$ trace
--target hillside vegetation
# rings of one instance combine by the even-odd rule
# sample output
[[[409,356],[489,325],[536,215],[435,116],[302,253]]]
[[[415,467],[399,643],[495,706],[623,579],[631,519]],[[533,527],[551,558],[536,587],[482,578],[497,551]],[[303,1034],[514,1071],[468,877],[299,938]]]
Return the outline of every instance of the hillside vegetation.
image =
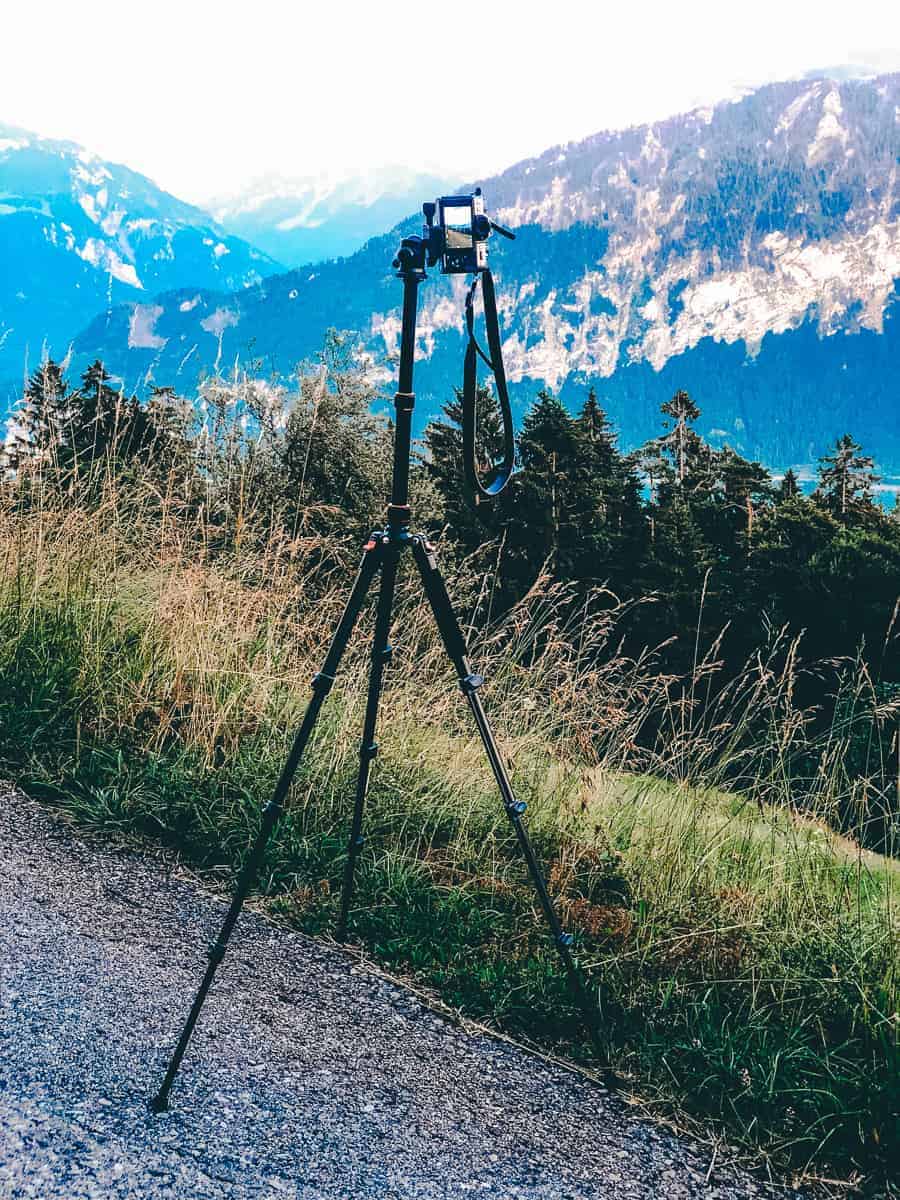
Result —
[[[801,631],[786,620],[749,649],[746,627],[735,650],[709,628],[703,605],[712,596],[723,619],[762,529],[797,533],[783,557],[805,588],[798,529],[814,528],[831,566],[897,536],[867,497],[860,462],[831,489],[826,463],[817,500],[763,493],[757,473],[730,527],[731,492],[686,493],[697,463],[685,399],[674,401],[668,440],[656,446],[664,478],[648,501],[606,432],[606,467],[595,462],[592,520],[571,521],[578,472],[537,453],[539,429],[565,412],[542,398],[523,436],[516,510],[477,533],[460,511],[456,536],[444,535],[441,556],[488,684],[483,693],[521,796],[529,802],[528,824],[600,1012],[606,1060],[654,1111],[690,1115],[802,1176],[839,1178],[881,1195],[896,1165],[900,1079],[896,860],[862,848],[856,834],[891,852],[896,829],[897,703],[889,687],[892,639],[848,655],[807,658]],[[93,826],[159,839],[224,880],[246,853],[304,707],[366,530],[387,491],[389,431],[370,413],[365,381],[333,344],[283,407],[266,385],[209,381],[202,429],[170,393],[159,392],[149,408],[132,408],[95,372],[75,393],[44,387],[33,403],[66,396],[24,439],[0,506],[0,762],[27,789]],[[595,1066],[462,702],[410,573],[404,573],[351,935],[384,963],[438,990],[448,1004]],[[316,934],[333,930],[362,721],[369,627],[364,624],[326,708],[269,851],[259,887],[284,916]],[[452,411],[414,474],[414,509],[454,518]],[[603,586],[609,564],[630,544],[642,574],[668,563],[666,602]],[[734,562],[703,560],[713,537],[734,542]],[[875,625],[883,592],[858,617]],[[669,639],[646,635],[670,620]],[[514,520],[532,536],[514,544]]]

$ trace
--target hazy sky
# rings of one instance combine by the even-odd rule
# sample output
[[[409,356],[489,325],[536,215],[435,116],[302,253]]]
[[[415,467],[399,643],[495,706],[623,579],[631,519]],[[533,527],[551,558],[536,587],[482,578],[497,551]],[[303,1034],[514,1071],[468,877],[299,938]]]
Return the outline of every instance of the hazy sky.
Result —
[[[84,143],[106,158],[124,162],[186,199],[198,201],[238,188],[261,173],[306,174],[391,163],[432,164],[460,174],[489,173],[556,143],[610,128],[650,120],[733,94],[734,89],[848,61],[900,70],[900,4],[889,0],[750,0],[670,0],[666,4],[443,0],[427,5],[398,0],[352,4],[344,0],[239,0],[142,0],[51,0],[4,6],[0,62],[0,121]]]

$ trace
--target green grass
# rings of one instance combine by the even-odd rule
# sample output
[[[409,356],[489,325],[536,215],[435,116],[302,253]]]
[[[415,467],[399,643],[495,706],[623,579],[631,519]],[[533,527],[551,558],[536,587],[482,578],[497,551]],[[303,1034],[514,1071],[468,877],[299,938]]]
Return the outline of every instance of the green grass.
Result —
[[[695,778],[681,782],[627,770],[611,736],[599,763],[559,730],[580,719],[569,698],[582,695],[596,721],[597,695],[610,681],[573,674],[565,658],[539,658],[488,643],[478,653],[497,667],[483,695],[510,759],[518,793],[529,802],[528,825],[601,1012],[607,1062],[656,1110],[690,1115],[793,1172],[862,1180],[872,1195],[888,1186],[899,1143],[897,863],[867,852],[784,803],[758,803]],[[247,853],[308,693],[306,683],[340,599],[340,588],[305,599],[303,566],[248,574],[239,563],[216,567],[171,553],[143,554],[92,529],[29,526],[12,524],[0,588],[0,762],[26,789],[90,826],[163,840],[203,870],[231,873]],[[489,775],[421,609],[401,595],[406,614],[385,700],[351,929],[354,937],[391,969],[414,976],[461,1010],[589,1064],[592,1056]],[[313,933],[329,933],[335,923],[364,701],[365,644],[330,699],[264,863],[260,887],[284,917]],[[523,705],[531,689],[556,704]]]

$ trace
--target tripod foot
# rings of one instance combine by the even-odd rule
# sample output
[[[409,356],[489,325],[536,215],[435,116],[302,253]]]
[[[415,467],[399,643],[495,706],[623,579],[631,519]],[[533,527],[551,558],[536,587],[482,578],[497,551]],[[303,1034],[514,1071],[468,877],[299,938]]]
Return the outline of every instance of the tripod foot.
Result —
[[[148,1106],[154,1113],[159,1114],[169,1110],[169,1104],[167,1095],[160,1093],[148,1101]]]

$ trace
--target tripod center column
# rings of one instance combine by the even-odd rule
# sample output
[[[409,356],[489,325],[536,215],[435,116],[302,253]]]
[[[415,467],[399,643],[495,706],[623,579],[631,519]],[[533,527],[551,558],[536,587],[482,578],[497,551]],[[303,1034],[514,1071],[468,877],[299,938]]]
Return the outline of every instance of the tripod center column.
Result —
[[[394,402],[396,414],[391,495],[387,510],[389,535],[392,539],[401,539],[407,534],[410,522],[409,491],[409,468],[410,464],[412,416],[415,400],[413,389],[413,376],[415,348],[418,287],[425,273],[413,266],[399,271],[404,284],[403,307],[398,387]]]

